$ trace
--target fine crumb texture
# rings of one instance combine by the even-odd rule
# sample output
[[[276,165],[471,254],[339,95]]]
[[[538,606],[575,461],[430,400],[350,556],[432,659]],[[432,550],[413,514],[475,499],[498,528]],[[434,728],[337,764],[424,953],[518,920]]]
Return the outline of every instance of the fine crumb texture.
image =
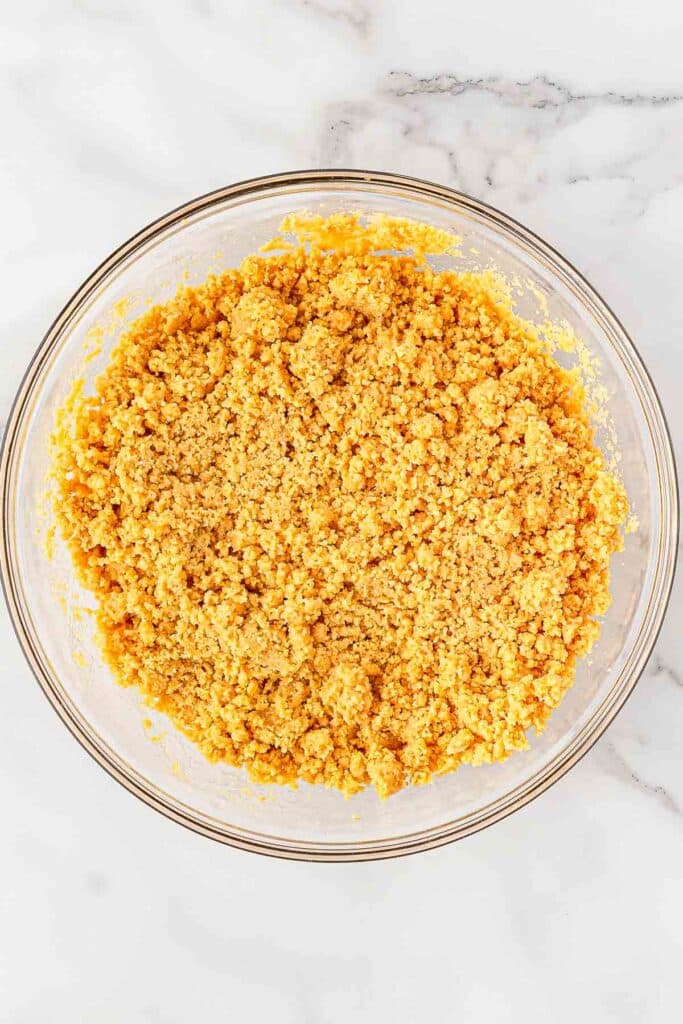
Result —
[[[291,218],[281,228],[298,236],[297,243],[256,256],[148,311],[121,338],[91,397],[78,385],[66,406],[55,437],[56,516],[82,582],[99,600],[97,619],[105,657],[121,684],[135,686],[212,760],[245,767],[257,783],[322,783],[351,794],[372,783],[382,798],[460,766],[496,761],[527,747],[526,731],[541,730],[573,680],[577,659],[590,650],[609,602],[609,564],[628,514],[625,492],[596,447],[576,377],[560,367],[531,326],[516,317],[489,274],[435,272],[422,262],[424,253],[452,249],[457,240],[423,225],[377,217],[366,230],[358,218],[345,215],[328,220]]]

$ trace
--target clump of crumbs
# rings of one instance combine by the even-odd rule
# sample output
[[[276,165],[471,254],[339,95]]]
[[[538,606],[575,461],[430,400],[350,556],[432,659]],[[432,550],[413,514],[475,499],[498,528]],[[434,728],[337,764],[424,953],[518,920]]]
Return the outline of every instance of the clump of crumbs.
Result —
[[[609,606],[609,557],[618,550],[629,507],[622,485],[607,468],[595,442],[576,377],[561,367],[531,326],[520,319],[486,273],[435,272],[423,259],[424,252],[445,251],[455,239],[425,225],[379,217],[367,224],[352,215],[288,219],[282,227],[299,241],[281,248],[278,243],[144,313],[121,337],[91,396],[77,390],[66,405],[55,436],[56,517],[81,581],[98,599],[97,623],[104,656],[121,684],[136,687],[212,760],[245,767],[256,783],[316,782],[352,794],[372,784],[382,798],[458,767],[497,761],[527,747],[529,729],[542,730],[600,631],[597,619]]]

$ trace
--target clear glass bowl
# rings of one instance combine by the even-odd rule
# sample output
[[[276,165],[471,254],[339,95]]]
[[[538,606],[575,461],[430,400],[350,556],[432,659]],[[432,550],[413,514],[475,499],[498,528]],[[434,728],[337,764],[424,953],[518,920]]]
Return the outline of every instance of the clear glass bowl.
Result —
[[[506,216],[477,201],[440,186],[393,175],[352,171],[295,172],[237,184],[194,200],[143,229],[95,270],[56,318],[34,357],[18,393],[7,428],[1,463],[3,532],[1,562],[7,601],[22,647],[48,699],[75,737],[111,775],[149,805],[199,833],[250,851],[299,859],[355,860],[400,855],[440,845],[481,829],[526,804],[566,772],[597,739],[626,700],[646,662],[662,622],[674,572],[678,519],[675,467],[666,425],[654,388],[633,345],[612,312],[579,273],[543,241]],[[284,215],[295,210],[384,212],[428,222],[459,234],[464,239],[458,268],[495,267],[522,285],[517,311],[534,319],[545,304],[552,320],[567,320],[599,361],[609,417],[616,426],[621,472],[640,525],[612,564],[612,604],[592,656],[579,666],[576,682],[540,737],[531,735],[531,749],[498,765],[461,769],[424,787],[409,788],[382,803],[371,789],[347,801],[339,793],[303,784],[297,790],[253,785],[242,771],[209,763],[159,715],[145,725],[148,714],[135,691],[114,685],[93,641],[91,617],[78,615],[77,606],[92,604],[77,583],[67,554],[57,538],[53,560],[48,560],[43,542],[51,522],[46,483],[55,413],[79,375],[89,384],[105,364],[119,331],[150,302],[168,299],[183,276],[200,281],[210,270],[233,265],[274,235]],[[100,328],[101,352],[84,361],[94,326]],[[598,426],[598,443],[609,447],[609,427]],[[438,258],[437,265],[454,265],[453,259]]]

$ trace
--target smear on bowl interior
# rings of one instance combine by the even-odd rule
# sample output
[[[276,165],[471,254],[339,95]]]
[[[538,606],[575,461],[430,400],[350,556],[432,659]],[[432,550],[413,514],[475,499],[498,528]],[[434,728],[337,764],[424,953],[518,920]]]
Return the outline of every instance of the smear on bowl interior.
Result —
[[[256,782],[325,784],[351,794],[372,783],[382,797],[468,764],[492,763],[527,747],[527,730],[540,731],[574,679],[576,661],[590,650],[609,602],[609,565],[628,513],[625,491],[595,445],[578,377],[560,367],[539,335],[515,314],[495,274],[434,272],[423,254],[449,251],[458,240],[429,226],[382,216],[369,220],[341,214],[331,218],[288,218],[282,226],[297,242],[276,241],[241,264],[147,311],[122,335],[91,396],[76,390],[64,407],[55,437],[56,517],[82,582],[98,600],[97,620],[104,656],[121,684],[135,686],[212,760],[245,767]]]

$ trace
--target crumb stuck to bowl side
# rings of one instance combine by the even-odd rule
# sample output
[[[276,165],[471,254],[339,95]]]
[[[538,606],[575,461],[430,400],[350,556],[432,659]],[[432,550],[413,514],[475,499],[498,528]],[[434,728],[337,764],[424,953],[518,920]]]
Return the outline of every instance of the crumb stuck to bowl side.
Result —
[[[576,660],[590,650],[609,602],[609,564],[628,514],[626,494],[596,446],[576,377],[560,367],[532,326],[517,317],[494,274],[432,272],[423,254],[452,249],[458,240],[423,224],[379,217],[367,226],[349,214],[331,218],[288,218],[282,229],[298,236],[293,245],[268,250],[146,312],[121,338],[91,397],[77,391],[66,405],[55,440],[56,516],[81,580],[98,597],[97,619],[105,657],[122,683],[133,684],[210,758],[246,766],[255,782],[319,782],[351,794],[372,783],[382,797],[460,766],[500,760],[527,746],[527,729],[541,729],[573,680]]]

